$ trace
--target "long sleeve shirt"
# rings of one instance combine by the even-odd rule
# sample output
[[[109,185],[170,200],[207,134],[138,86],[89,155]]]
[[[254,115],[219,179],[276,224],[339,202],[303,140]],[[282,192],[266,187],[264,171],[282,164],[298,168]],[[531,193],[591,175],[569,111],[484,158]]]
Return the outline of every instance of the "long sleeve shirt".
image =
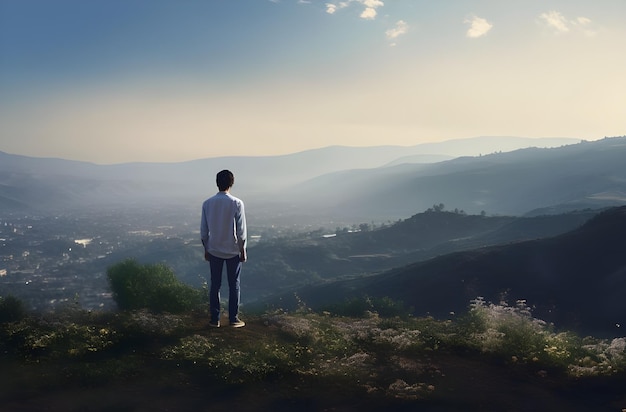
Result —
[[[201,238],[205,251],[217,257],[227,259],[241,254],[247,237],[247,233],[246,220],[243,201],[227,192],[220,192],[206,200],[202,206],[202,215],[200,228]]]

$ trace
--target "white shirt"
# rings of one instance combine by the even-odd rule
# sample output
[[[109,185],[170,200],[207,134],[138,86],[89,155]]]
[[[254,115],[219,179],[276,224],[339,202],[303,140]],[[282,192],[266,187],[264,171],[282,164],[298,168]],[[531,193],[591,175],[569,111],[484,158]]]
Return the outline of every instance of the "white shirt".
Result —
[[[225,259],[231,258],[240,254],[238,241],[245,241],[247,237],[246,221],[243,201],[227,192],[220,192],[206,200],[202,206],[202,216],[200,229],[201,233],[201,238],[206,251],[212,255]]]

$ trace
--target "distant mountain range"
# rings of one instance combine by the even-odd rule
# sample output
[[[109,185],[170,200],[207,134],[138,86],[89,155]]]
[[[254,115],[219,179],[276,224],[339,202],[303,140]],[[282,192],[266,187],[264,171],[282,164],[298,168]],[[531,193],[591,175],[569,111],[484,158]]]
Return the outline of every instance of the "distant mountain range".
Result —
[[[376,220],[386,217],[403,217],[441,202],[450,208],[459,208],[471,213],[482,212],[512,215],[531,213],[552,213],[570,210],[622,205],[626,203],[626,137],[617,137],[554,148],[530,148],[476,157],[462,157],[432,164],[405,164],[392,167],[336,172],[313,179],[292,189],[291,194],[299,202],[294,202],[293,208],[307,208],[338,217],[351,216]]]
[[[56,159],[26,157],[0,152],[0,210],[33,210],[41,212],[93,206],[130,206],[156,202],[169,205],[196,204],[215,191],[214,175],[218,171],[227,167],[235,172],[236,182],[233,192],[248,201],[250,213],[260,212],[265,217],[271,216],[277,209],[284,215],[309,215],[316,212],[310,209],[301,214],[299,209],[305,207],[299,202],[293,202],[303,192],[308,200],[313,195],[317,205],[328,189],[344,197],[347,189],[334,173],[347,173],[362,186],[372,172],[379,180],[381,175],[413,174],[428,164],[439,162],[445,170],[444,161],[460,156],[478,156],[482,154],[508,151],[523,147],[554,147],[575,143],[579,140],[568,138],[552,138],[536,139],[512,137],[478,137],[417,145],[412,147],[384,146],[359,148],[336,146],[280,156],[254,157],[225,157],[202,159],[178,163],[133,163],[106,165]],[[319,182],[329,183],[333,185],[320,188]],[[417,210],[413,208],[410,212],[401,217],[411,216]],[[395,217],[401,211],[390,210]],[[353,193],[356,199],[365,194]],[[326,204],[333,207],[334,201]],[[289,194],[293,190],[296,196]]]
[[[596,336],[623,336],[626,325],[626,235],[626,205],[601,212],[580,227],[558,236],[497,245],[447,254],[374,275],[309,286],[295,291],[298,298],[314,309],[360,297],[389,297],[412,308],[413,313],[418,316],[431,315],[442,318],[465,312],[473,299],[483,297],[486,301],[496,303],[504,301],[514,305],[517,300],[524,300],[533,307],[535,316],[553,323],[558,327]],[[289,308],[297,305],[293,292],[268,300],[265,304]]]

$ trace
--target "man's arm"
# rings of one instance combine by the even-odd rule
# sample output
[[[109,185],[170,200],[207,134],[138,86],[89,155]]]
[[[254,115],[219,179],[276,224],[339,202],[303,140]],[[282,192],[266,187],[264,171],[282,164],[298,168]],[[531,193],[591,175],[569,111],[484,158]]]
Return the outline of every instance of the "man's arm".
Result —
[[[202,208],[200,230],[202,244],[203,244],[205,260],[209,261],[209,254],[207,250],[209,237],[209,231],[204,204]]]
[[[246,222],[245,211],[243,201],[239,205],[239,209],[237,214],[235,217],[236,225],[237,239],[240,255],[240,261],[244,263],[247,259],[246,245],[247,233],[247,226]]]

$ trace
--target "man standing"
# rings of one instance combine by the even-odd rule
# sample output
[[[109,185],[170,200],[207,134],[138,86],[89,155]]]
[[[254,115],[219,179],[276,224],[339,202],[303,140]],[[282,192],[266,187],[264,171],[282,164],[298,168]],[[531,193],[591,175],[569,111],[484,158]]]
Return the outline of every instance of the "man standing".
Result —
[[[240,294],[240,274],[242,263],[246,261],[246,242],[247,234],[246,221],[243,201],[230,194],[230,190],[234,183],[234,175],[228,170],[222,170],[215,176],[219,192],[205,201],[202,206],[202,216],[200,229],[202,242],[205,250],[205,260],[209,261],[211,277],[209,296],[210,308],[210,327],[220,327],[220,291],[222,280],[222,271],[225,262],[229,289],[228,313],[231,327],[242,327],[246,324],[238,318]]]

